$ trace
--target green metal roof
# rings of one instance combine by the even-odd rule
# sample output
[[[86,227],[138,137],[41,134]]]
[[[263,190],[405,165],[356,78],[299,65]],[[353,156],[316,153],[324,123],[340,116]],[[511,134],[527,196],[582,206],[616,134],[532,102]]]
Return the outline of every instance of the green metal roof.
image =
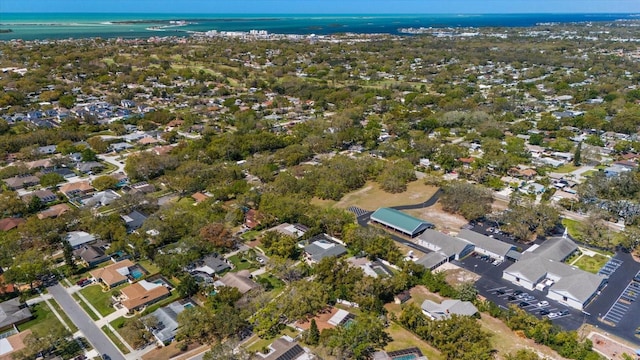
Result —
[[[372,220],[383,224],[408,234],[413,235],[425,229],[435,227],[431,223],[414,217],[395,209],[389,208],[380,208],[371,215]]]

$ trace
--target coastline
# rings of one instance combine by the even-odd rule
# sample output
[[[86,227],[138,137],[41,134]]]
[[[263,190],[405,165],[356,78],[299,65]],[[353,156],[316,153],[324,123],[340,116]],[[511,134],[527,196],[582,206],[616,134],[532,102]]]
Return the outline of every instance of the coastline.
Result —
[[[258,29],[277,34],[300,35],[330,35],[343,33],[408,35],[401,29],[442,28],[532,27],[542,24],[570,24],[595,22],[640,21],[638,14],[479,14],[475,15],[445,14],[394,15],[346,14],[337,15],[315,14],[304,15],[298,14],[258,14],[254,15],[240,14],[138,14],[54,13],[41,14],[31,13],[6,13],[0,23],[0,30],[13,30],[9,32],[0,33],[0,41],[19,39],[27,41],[32,40],[78,39],[99,37],[104,38],[146,38],[156,36],[158,31],[171,31],[182,36],[214,30],[221,32],[247,32]]]

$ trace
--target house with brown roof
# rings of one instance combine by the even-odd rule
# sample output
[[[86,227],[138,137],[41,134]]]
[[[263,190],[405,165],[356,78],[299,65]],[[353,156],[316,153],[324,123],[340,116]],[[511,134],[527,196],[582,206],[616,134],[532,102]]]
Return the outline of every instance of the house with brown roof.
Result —
[[[197,192],[192,195],[192,197],[196,203],[200,203],[206,201],[209,197],[206,195],[200,192]]]
[[[30,329],[26,330],[7,337],[0,340],[0,360],[14,360],[13,354],[26,348],[26,338],[33,333]]]
[[[246,213],[245,215],[245,219],[244,226],[249,229],[253,229],[260,225],[261,225],[261,221],[264,219],[264,215],[259,212],[258,211],[253,209],[249,209]]]
[[[26,220],[21,218],[5,218],[0,220],[0,231],[8,231],[18,227],[20,225],[26,222]]]
[[[121,295],[125,299],[121,301],[122,306],[130,312],[139,310],[145,306],[159,301],[169,296],[171,291],[161,284],[149,282],[144,279],[121,290]]]
[[[25,203],[29,203],[34,196],[38,197],[43,204],[44,204],[55,201],[58,199],[56,195],[51,190],[45,189],[43,190],[38,190],[31,193],[23,196],[22,199]]]
[[[135,265],[131,260],[127,259],[116,263],[109,265],[105,267],[94,270],[90,272],[91,276],[98,282],[100,282],[108,288],[114,287],[124,283],[128,281],[129,269]]]
[[[160,142],[159,140],[153,137],[147,136],[137,141],[138,144],[142,145],[146,145],[155,144]]]
[[[167,145],[165,146],[159,146],[153,147],[150,151],[157,155],[165,155],[169,153],[173,148],[171,145]]]
[[[60,186],[60,192],[66,196],[71,199],[72,198],[77,197],[91,193],[95,190],[88,181],[80,181],[82,182],[68,183]]]
[[[259,285],[251,279],[252,275],[248,270],[241,270],[236,273],[232,272],[226,273],[219,281],[222,285],[237,288],[240,292],[240,293],[244,294],[255,288],[259,287]]]
[[[40,179],[38,177],[31,175],[24,176],[17,176],[9,178],[3,180],[7,185],[10,189],[15,190],[37,185],[40,183]]]
[[[516,167],[508,170],[508,175],[529,180],[533,179],[537,174],[537,173],[534,169],[528,168],[522,168]]]
[[[49,208],[38,213],[37,216],[40,220],[47,218],[56,218],[67,212],[71,210],[71,208],[66,204],[59,204],[52,206]]]
[[[475,160],[475,159],[471,157],[466,157],[468,158],[460,158],[458,159],[462,164],[464,168],[469,168],[471,165]]]

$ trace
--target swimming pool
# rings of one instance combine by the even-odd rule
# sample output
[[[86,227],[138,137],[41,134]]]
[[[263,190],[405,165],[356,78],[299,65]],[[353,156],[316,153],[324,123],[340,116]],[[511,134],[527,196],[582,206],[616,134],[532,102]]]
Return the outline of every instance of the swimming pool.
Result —
[[[139,269],[136,268],[136,269],[131,270],[131,274],[133,278],[137,280],[138,279],[142,278],[144,276],[144,272],[143,272]]]
[[[400,356],[396,357],[391,358],[394,360],[412,360],[417,359],[417,355],[415,354],[409,354]]]

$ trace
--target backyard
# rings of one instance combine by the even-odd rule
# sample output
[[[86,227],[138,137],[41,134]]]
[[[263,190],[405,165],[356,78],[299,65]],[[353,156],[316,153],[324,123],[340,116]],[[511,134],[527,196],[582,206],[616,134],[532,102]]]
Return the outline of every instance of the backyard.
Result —
[[[572,265],[573,265],[585,271],[592,273],[596,273],[608,262],[609,258],[601,254],[596,253],[591,256],[584,254],[577,259]]]

